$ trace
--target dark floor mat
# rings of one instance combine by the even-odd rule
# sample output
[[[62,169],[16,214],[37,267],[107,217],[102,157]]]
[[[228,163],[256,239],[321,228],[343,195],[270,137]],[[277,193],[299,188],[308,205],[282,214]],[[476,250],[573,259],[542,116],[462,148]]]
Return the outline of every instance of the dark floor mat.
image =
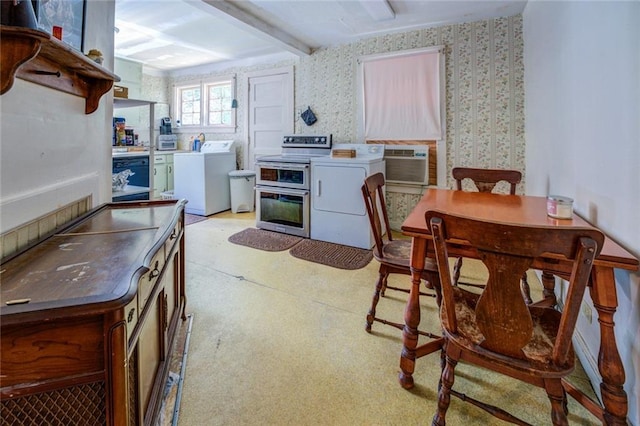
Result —
[[[300,237],[266,230],[252,228],[248,228],[229,237],[228,240],[233,243],[249,247],[266,251],[282,251],[290,248],[304,239]]]
[[[337,268],[351,270],[363,268],[373,259],[372,251],[364,249],[321,241],[308,239],[305,239],[293,247],[289,252],[293,256],[300,259],[322,264]]]
[[[209,219],[207,218],[209,217],[190,214],[185,213],[185,225],[188,225],[206,220]]]

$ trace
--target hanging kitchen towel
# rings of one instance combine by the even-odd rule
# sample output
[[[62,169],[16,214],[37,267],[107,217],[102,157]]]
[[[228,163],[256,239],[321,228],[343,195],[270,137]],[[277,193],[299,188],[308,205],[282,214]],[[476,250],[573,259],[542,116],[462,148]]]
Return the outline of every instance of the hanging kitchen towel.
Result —
[[[305,123],[309,126],[313,125],[317,120],[317,118],[309,106],[308,109],[301,114],[301,117]]]

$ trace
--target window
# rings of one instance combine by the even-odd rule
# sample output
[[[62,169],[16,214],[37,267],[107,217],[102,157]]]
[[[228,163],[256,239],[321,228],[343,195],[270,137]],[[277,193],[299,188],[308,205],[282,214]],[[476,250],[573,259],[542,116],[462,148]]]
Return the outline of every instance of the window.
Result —
[[[176,119],[180,120],[181,126],[192,131],[198,131],[204,129],[209,132],[226,132],[235,131],[236,123],[236,110],[234,106],[235,92],[235,77],[226,77],[213,80],[190,82],[175,86]]]
[[[206,100],[208,104],[208,118],[207,122],[209,126],[217,126],[221,125],[228,126],[232,125],[232,103],[233,99],[231,85],[227,83],[215,84],[207,85],[207,91],[208,95]]]
[[[181,112],[178,114],[181,123],[186,126],[193,125],[201,125],[201,110],[200,106],[201,100],[201,90],[199,86],[195,87],[190,87],[178,88],[178,97],[179,101],[178,110]]]
[[[435,47],[361,57],[358,62],[361,93],[359,107],[359,134],[366,140],[443,140],[444,104],[444,62],[440,47]]]

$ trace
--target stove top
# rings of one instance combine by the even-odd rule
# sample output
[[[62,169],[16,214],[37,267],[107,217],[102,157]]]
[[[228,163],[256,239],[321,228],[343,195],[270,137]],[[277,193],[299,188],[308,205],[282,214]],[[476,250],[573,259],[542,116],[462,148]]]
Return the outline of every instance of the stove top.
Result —
[[[331,153],[332,135],[325,136],[321,135],[294,135],[292,136],[284,136],[282,144],[282,153],[279,155],[272,155],[259,157],[255,160],[258,162],[271,162],[294,163],[309,164],[311,158],[316,157],[329,156]]]
[[[307,149],[311,148],[316,149],[330,149],[332,142],[332,134],[328,135],[300,135],[284,136],[283,139],[282,146],[283,150],[292,148],[299,149]]]

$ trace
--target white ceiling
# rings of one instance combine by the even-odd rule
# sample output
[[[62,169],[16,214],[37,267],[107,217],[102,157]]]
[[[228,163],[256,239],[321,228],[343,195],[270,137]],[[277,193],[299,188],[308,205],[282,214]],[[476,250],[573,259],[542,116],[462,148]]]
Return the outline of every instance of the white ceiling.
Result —
[[[259,0],[116,0],[115,56],[137,61],[162,71],[167,71],[226,61],[254,60],[262,56],[279,54],[304,56],[319,48],[333,46],[384,33],[393,32],[515,15],[523,11],[526,0],[508,1],[416,0]],[[379,16],[377,11],[388,12],[388,4],[392,10],[391,15]]]

